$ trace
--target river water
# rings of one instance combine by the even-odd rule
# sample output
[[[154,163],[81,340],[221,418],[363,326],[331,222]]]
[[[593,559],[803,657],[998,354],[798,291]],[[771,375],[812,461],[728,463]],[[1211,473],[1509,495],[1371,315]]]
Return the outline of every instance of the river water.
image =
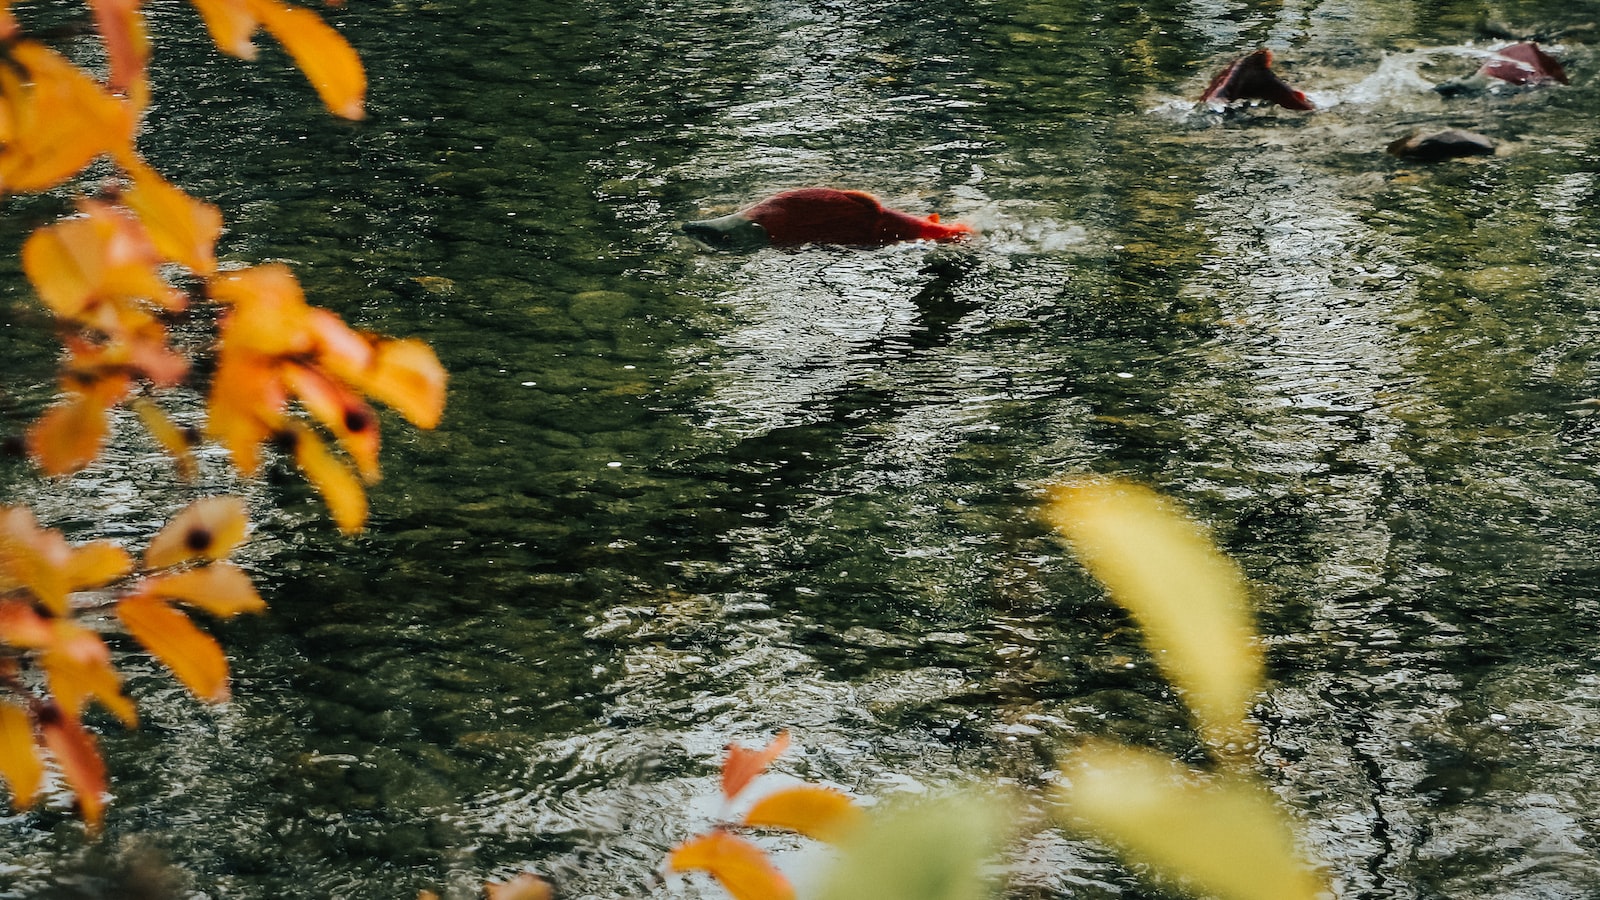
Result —
[[[776,769],[873,799],[973,783],[1016,785],[1041,808],[1058,754],[1088,736],[1110,736],[1193,757],[1195,738],[1132,628],[1034,517],[1041,484],[1061,474],[1114,473],[1147,482],[1190,508],[1253,579],[1273,682],[1259,704],[1260,766],[1345,898],[1579,898],[1600,896],[1600,417],[1600,283],[1595,6],[1562,2],[981,2],[387,0],[327,11],[368,61],[371,117],[355,126],[330,121],[273,49],[252,66],[209,53],[186,6],[152,0],[158,86],[144,150],[178,181],[224,207],[230,261],[289,260],[313,297],[365,328],[428,339],[453,374],[445,424],[427,434],[390,422],[370,531],[341,539],[297,477],[236,485],[213,455],[201,486],[175,490],[137,439],[78,477],[47,485],[13,462],[1,472],[8,500],[31,502],[50,523],[138,544],[195,492],[246,491],[258,521],[249,556],[272,612],[219,629],[235,665],[234,702],[204,709],[135,657],[127,661],[145,719],[138,732],[102,729],[117,794],[102,839],[86,841],[58,793],[45,809],[0,819],[0,897],[79,896],[152,867],[184,897],[471,897],[484,880],[536,869],[573,898],[721,896],[709,882],[653,878],[667,850],[713,817],[720,748],[791,728],[795,744]],[[971,245],[710,253],[681,235],[679,222],[727,213],[777,190],[814,184],[868,189],[898,208],[976,225]],[[1032,828],[1007,855],[1006,897],[1152,897],[1151,889],[1092,841]],[[1484,23],[1546,38],[1574,85],[1443,98],[1430,85],[1470,73],[1494,39]],[[50,399],[46,328],[14,275],[6,278],[6,430],[13,434]],[[1213,70],[1261,45],[1318,111],[1191,109]],[[1470,127],[1502,142],[1495,157],[1427,165],[1398,162],[1382,147],[1418,127]],[[781,839],[768,845],[803,876],[815,858]]]

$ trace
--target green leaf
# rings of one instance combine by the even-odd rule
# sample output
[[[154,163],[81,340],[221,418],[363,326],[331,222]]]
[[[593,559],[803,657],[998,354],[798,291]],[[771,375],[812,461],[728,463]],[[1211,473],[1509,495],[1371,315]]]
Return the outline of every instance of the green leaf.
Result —
[[[1009,834],[1007,808],[996,800],[963,795],[935,800],[893,804],[873,811],[862,826],[842,843],[843,856],[825,880],[819,900],[978,900],[992,896],[991,862]]]

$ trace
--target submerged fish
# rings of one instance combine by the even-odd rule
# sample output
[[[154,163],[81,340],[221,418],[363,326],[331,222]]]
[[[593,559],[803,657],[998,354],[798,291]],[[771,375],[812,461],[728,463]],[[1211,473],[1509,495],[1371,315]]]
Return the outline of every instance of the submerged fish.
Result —
[[[1202,103],[1225,104],[1239,100],[1264,100],[1292,110],[1311,110],[1316,108],[1303,92],[1293,89],[1270,69],[1273,57],[1270,50],[1263,48],[1234,61],[1214,77],[1200,99]]]
[[[876,247],[904,241],[928,240],[946,242],[964,239],[975,232],[969,225],[941,223],[937,214],[922,218],[885,207],[875,197],[862,191],[825,188],[810,188],[781,192],[741,211],[723,217],[685,223],[682,229],[695,239],[718,249],[751,249],[763,246],[793,246],[810,243]]]

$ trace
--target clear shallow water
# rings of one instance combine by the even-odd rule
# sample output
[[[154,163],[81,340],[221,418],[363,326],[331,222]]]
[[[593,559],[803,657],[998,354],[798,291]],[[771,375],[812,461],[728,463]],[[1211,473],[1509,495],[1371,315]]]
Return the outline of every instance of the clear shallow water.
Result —
[[[782,771],[871,797],[1000,778],[1040,795],[1058,749],[1106,733],[1183,754],[1193,739],[1130,629],[1030,516],[1039,481],[1064,472],[1118,472],[1154,483],[1207,521],[1256,582],[1275,683],[1261,703],[1262,765],[1347,897],[1584,897],[1595,892],[1597,707],[1596,318],[1594,53],[1578,31],[1557,45],[1574,87],[1442,100],[1425,86],[1472,70],[1485,14],[1531,32],[1582,25],[1582,10],[1551,3],[975,4],[948,11],[902,4],[366,3],[336,14],[373,73],[372,118],[355,128],[329,122],[271,54],[255,68],[203,53],[189,13],[174,3],[153,10],[175,48],[147,149],[182,182],[224,204],[234,259],[288,258],[320,301],[372,328],[430,339],[453,372],[451,409],[437,434],[391,428],[371,533],[340,540],[293,477],[251,488],[262,521],[252,552],[273,613],[225,629],[238,680],[232,705],[201,710],[153,673],[133,679],[147,718],[138,733],[106,732],[118,790],[103,844],[88,848],[59,808],[6,819],[0,896],[36,896],[160,853],[192,895],[407,898],[422,886],[466,897],[485,879],[535,867],[573,897],[718,896],[703,882],[650,879],[668,848],[714,815],[714,769],[722,744],[794,729]],[[969,247],[706,254],[676,225],[808,183],[868,188],[899,207],[977,223],[985,237]],[[105,466],[52,486],[7,468],[7,495],[83,529],[87,504],[111,535],[137,542],[187,496],[161,492],[153,454],[138,446]],[[1140,897],[1140,884],[1095,846],[1042,831],[1016,849],[1010,896]],[[1321,111],[1193,114],[1188,102],[1231,55],[1265,42]],[[49,399],[50,372],[17,288],[4,344],[12,431]],[[1385,143],[1425,124],[1475,127],[1506,144],[1492,160],[1414,167],[1382,154]],[[813,857],[781,843],[784,864],[807,870]]]

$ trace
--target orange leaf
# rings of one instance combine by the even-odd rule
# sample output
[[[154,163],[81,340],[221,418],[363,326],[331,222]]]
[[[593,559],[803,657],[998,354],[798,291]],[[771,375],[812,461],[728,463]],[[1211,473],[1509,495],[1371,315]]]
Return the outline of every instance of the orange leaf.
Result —
[[[11,646],[26,649],[39,649],[49,646],[56,636],[51,620],[40,614],[31,604],[17,600],[0,600],[0,640]]]
[[[8,47],[9,59],[27,71],[32,86],[7,91],[11,113],[10,139],[0,153],[0,189],[9,192],[43,191],[55,186],[84,168],[91,160],[105,153],[123,154],[130,144],[135,123],[134,109],[103,91],[97,82],[54,51],[32,41],[20,41]]]
[[[14,808],[20,810],[32,805],[42,782],[43,764],[40,758],[31,718],[25,709],[11,702],[0,701],[0,774],[11,788]]]
[[[266,264],[229,273],[211,280],[208,286],[211,299],[233,307],[221,325],[221,339],[226,349],[251,351],[269,356],[305,355],[313,349],[313,338],[309,328],[310,307],[306,304],[302,288],[289,268],[281,264]]]
[[[71,589],[66,572],[71,556],[71,549],[60,532],[40,528],[30,510],[20,507],[0,508],[0,570],[8,580],[26,589],[54,615],[67,614],[67,595]]]
[[[790,734],[786,730],[781,732],[762,750],[752,750],[730,743],[727,748],[727,756],[722,768],[721,783],[725,798],[731,799],[738,794],[758,775],[789,746]]]
[[[550,884],[532,873],[522,873],[506,883],[487,883],[484,887],[488,900],[550,900],[554,896]]]
[[[335,382],[318,370],[293,364],[284,367],[285,382],[307,410],[339,439],[340,444],[355,461],[359,472],[368,484],[379,480],[379,422],[372,408],[342,385]]]
[[[130,404],[138,414],[146,429],[168,455],[175,460],[180,478],[186,481],[193,481],[198,476],[198,468],[189,434],[175,424],[158,405],[143,397],[138,397]]]
[[[259,20],[249,9],[245,0],[191,0],[192,4],[200,13],[216,46],[225,53],[244,59],[255,59],[257,49],[250,40],[259,25]]]
[[[121,547],[106,541],[97,541],[74,547],[64,572],[69,592],[99,587],[124,576],[132,570],[133,562]]]
[[[69,785],[77,796],[83,817],[91,830],[97,830],[102,818],[104,807],[104,795],[107,789],[106,770],[93,738],[82,726],[76,717],[50,706],[39,718],[44,743],[61,769]]]
[[[677,871],[703,870],[711,874],[737,900],[793,900],[795,894],[787,879],[773,866],[765,852],[749,842],[722,829],[717,829],[684,842],[669,855],[668,866]]]
[[[142,17],[138,9],[140,0],[90,0],[97,29],[105,45],[110,65],[109,85],[113,91],[124,92],[143,79],[149,52],[149,43]]]
[[[418,427],[429,429],[434,428],[441,418],[446,396],[446,373],[431,348],[420,340],[385,340],[377,345],[374,367],[355,385],[366,394],[391,407]]]
[[[64,475],[81,469],[96,457],[108,429],[107,411],[125,395],[128,389],[128,378],[115,376],[97,379],[89,388],[87,393],[71,395],[68,400],[51,408],[28,431],[26,441],[30,453],[48,475]]]
[[[861,822],[864,813],[844,793],[827,787],[806,784],[784,789],[766,796],[754,804],[743,820],[742,824],[759,827],[779,828],[796,832],[815,839],[836,844],[849,835]]]
[[[173,608],[163,599],[141,594],[128,597],[117,604],[117,614],[127,632],[159,660],[199,699],[219,703],[228,699],[228,666],[221,649],[214,638],[197,628],[185,614]]]
[[[246,0],[249,9],[283,46],[310,81],[329,110],[336,115],[353,120],[363,119],[366,77],[358,55],[338,32],[312,11],[271,0]]]
[[[178,513],[152,540],[144,555],[147,568],[160,569],[197,559],[219,560],[224,558],[244,540],[247,526],[247,513],[244,501],[235,496],[205,498],[194,502]]]
[[[262,612],[266,607],[245,571],[229,563],[220,562],[174,574],[154,576],[144,581],[140,591],[153,595],[181,601],[200,608],[216,616],[225,618],[242,613]]]
[[[156,248],[164,257],[182,264],[197,275],[210,277],[216,271],[215,245],[221,232],[222,216],[217,207],[196,199],[169,183],[147,165],[138,162],[129,167],[134,186],[123,194],[123,201],[138,215]]]
[[[367,503],[363,486],[349,467],[329,451],[321,439],[309,428],[298,423],[293,427],[295,460],[307,478],[322,496],[337,526],[348,535],[362,530],[367,514]]]
[[[144,298],[172,311],[181,310],[187,304],[184,295],[167,284],[157,271],[161,259],[144,226],[125,211],[105,204],[86,201],[82,205],[86,215],[60,221],[35,231],[22,245],[23,269],[43,301],[59,316],[81,320],[95,301],[124,298]]]
[[[109,650],[99,635],[70,621],[58,619],[53,622],[55,633],[51,642],[39,656],[39,665],[46,671],[51,692],[64,712],[75,719],[90,699],[97,700],[129,727],[136,725],[137,715],[133,703],[121,691],[120,679],[112,665]]]
[[[253,475],[260,464],[260,444],[274,436],[283,426],[283,411],[288,399],[276,361],[249,351],[234,351],[224,344],[214,373],[208,403],[207,432],[228,450],[237,469],[244,475]]]

